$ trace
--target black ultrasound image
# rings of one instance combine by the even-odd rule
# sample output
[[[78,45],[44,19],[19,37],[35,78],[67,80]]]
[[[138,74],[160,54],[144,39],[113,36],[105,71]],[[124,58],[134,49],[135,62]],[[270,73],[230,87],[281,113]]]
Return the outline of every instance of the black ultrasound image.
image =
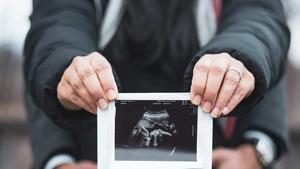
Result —
[[[183,100],[173,101],[141,101],[123,100],[121,101],[116,101],[115,144],[115,160],[118,161],[196,161],[197,139],[197,106],[192,105],[190,101]]]

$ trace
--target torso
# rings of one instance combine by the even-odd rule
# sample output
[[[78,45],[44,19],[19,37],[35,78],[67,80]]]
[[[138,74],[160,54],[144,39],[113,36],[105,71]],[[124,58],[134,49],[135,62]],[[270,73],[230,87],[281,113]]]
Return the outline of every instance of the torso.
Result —
[[[168,14],[174,14],[177,12],[171,6],[174,1],[170,0],[152,0],[154,1],[142,2],[147,6],[143,9],[138,8],[140,16],[131,17],[132,14],[127,7],[117,32],[110,43],[102,53],[106,56],[116,71],[122,86],[122,92],[174,92],[183,91],[183,78],[184,72],[192,56],[195,55],[199,45],[197,39],[196,27],[194,21],[194,16],[192,10],[193,5],[189,5],[188,8],[182,9],[179,8],[176,18],[170,21]],[[147,13],[148,6],[154,7],[158,11],[149,11],[148,16]],[[132,21],[133,17],[135,19],[140,19],[141,25],[133,25],[137,22]],[[160,31],[146,31],[149,26]],[[181,50],[182,44],[189,47],[183,51]],[[189,41],[182,42],[186,39],[181,37],[188,37]],[[144,36],[136,36],[139,32]],[[180,18],[184,15],[187,18]]]

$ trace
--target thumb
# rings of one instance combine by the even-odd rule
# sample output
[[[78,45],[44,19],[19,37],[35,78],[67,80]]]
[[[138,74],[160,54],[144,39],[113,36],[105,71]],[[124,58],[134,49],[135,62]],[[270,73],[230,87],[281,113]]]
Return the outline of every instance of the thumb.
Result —
[[[226,161],[228,153],[229,153],[229,150],[227,150],[223,148],[218,148],[219,149],[215,149],[213,152],[212,157],[212,164],[214,168],[219,168],[220,165],[225,161]]]

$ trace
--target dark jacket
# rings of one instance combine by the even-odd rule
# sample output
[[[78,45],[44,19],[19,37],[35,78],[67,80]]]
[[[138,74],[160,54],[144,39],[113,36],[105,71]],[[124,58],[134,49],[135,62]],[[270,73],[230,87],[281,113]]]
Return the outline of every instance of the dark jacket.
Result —
[[[25,100],[27,112],[27,116],[29,128],[29,134],[31,143],[33,162],[32,169],[41,169],[45,167],[45,163],[53,156],[59,154],[68,154],[72,156],[77,157],[78,151],[76,147],[78,147],[75,140],[73,135],[70,132],[60,128],[51,121],[35,104],[32,100],[31,96],[26,92]]]
[[[88,128],[88,131],[75,132],[82,153],[81,154],[83,159],[95,159],[95,154],[89,152],[96,152],[96,120],[95,116],[83,111],[72,112],[64,109],[58,101],[56,95],[56,89],[59,81],[64,71],[75,56],[86,55],[94,51],[98,51],[97,45],[98,39],[98,23],[102,21],[97,20],[94,4],[92,0],[45,0],[41,1],[34,1],[33,12],[31,16],[31,22],[32,24],[25,43],[25,57],[24,68],[26,84],[26,88],[32,96],[35,104],[51,119],[57,124],[65,128],[78,131]],[[191,61],[184,76],[187,90],[191,80],[193,65],[203,54],[210,53],[214,53],[227,52],[237,59],[242,61],[247,68],[254,74],[256,82],[254,93],[247,99],[242,102],[235,111],[234,113],[249,112],[273,85],[277,83],[283,72],[287,52],[289,44],[289,32],[286,26],[282,6],[280,0],[265,1],[257,0],[223,0],[223,11],[220,25],[216,36],[193,57],[191,55]],[[139,79],[142,81],[147,81],[141,73],[139,76],[131,77],[130,80]],[[95,141],[95,144],[90,143],[91,139]],[[139,88],[139,86],[130,86],[133,88]],[[116,73],[120,76],[124,76],[119,72]],[[158,80],[151,83],[160,83]],[[273,127],[269,130],[278,130]],[[279,137],[283,139],[283,135]]]
[[[82,55],[87,55],[93,51],[97,51],[98,29],[93,1],[89,0],[84,1],[76,0],[45,0],[43,1],[36,1],[33,8],[33,12],[31,16],[31,27],[26,40],[24,69],[26,82],[26,87],[33,97],[35,103],[56,123],[66,128],[77,129],[95,127],[95,117],[85,111],[69,112],[62,107],[59,103],[56,96],[56,89],[59,81],[64,71],[75,56]],[[270,88],[276,83],[281,76],[283,71],[287,52],[289,44],[289,32],[286,26],[282,6],[280,0],[267,1],[255,0],[223,0],[223,11],[218,33],[212,40],[195,55],[187,69],[185,76],[185,80],[188,88],[191,80],[193,66],[200,56],[206,53],[214,53],[227,52],[237,59],[242,61],[249,71],[254,74],[256,82],[255,89],[252,95],[241,103],[238,107],[235,112],[248,112],[266,92]],[[143,76],[141,73],[140,77],[133,77],[139,79],[143,82]]]
[[[97,152],[96,151],[96,131],[95,129],[84,132],[80,132],[72,133],[71,131],[67,131],[56,126],[35,104],[29,95],[27,95],[26,99],[28,115],[28,120],[30,127],[30,137],[32,145],[33,155],[33,169],[42,169],[47,161],[53,156],[62,153],[66,153],[71,155],[78,160],[82,160],[86,159],[96,161]],[[254,108],[252,112],[246,115],[238,117],[233,137],[226,144],[223,138],[222,131],[216,120],[214,124],[214,147],[223,146],[227,144],[227,146],[234,147],[238,146],[241,142],[244,133],[249,130],[255,130],[263,132],[269,135],[275,143],[277,148],[277,157],[280,157],[287,149],[288,142],[287,119],[287,106],[286,102],[287,100],[285,88],[285,83],[281,82],[268,92],[259,104]]]

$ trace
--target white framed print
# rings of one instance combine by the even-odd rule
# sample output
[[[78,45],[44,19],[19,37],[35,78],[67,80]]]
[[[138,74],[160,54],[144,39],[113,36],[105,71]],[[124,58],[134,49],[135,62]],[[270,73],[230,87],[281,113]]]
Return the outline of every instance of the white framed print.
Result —
[[[170,169],[211,169],[212,165],[212,119],[210,115],[202,111],[200,107],[196,106],[191,103],[189,93],[119,93],[117,99],[109,104],[107,110],[97,110],[97,140],[98,169]]]

